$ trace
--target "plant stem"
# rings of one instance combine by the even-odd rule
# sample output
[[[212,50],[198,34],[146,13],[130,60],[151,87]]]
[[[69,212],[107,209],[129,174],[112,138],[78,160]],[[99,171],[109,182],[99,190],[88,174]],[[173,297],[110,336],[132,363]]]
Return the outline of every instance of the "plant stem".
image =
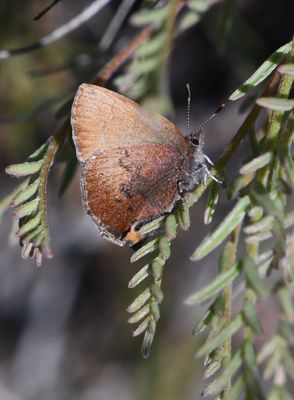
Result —
[[[106,83],[112,76],[128,59],[142,43],[148,39],[154,30],[153,26],[148,26],[141,31],[128,45],[114,56],[98,73],[92,83],[103,87]]]
[[[255,242],[257,243],[253,243],[247,244],[246,249],[246,254],[255,261],[256,261],[258,255],[259,249],[259,242]],[[252,304],[256,304],[256,296],[253,290],[246,283],[245,295],[245,299],[249,300]],[[246,339],[252,342],[254,338],[254,334],[252,330],[249,326],[245,326],[244,329],[244,339]],[[258,220],[262,218],[262,216],[257,216],[259,217],[252,217],[251,219],[251,223],[257,222]]]
[[[272,114],[267,133],[268,144],[272,149],[275,144],[277,140],[283,120],[283,118],[286,113],[281,111],[273,111]],[[294,79],[294,77],[286,74],[282,76],[278,90],[277,95],[278,98],[288,98],[291,90]]]
[[[224,270],[228,270],[234,266],[236,260],[238,243],[240,234],[241,224],[238,224],[231,234],[229,243],[227,244],[229,251],[227,262],[225,266]],[[224,327],[228,326],[231,322],[232,308],[232,283],[225,288],[224,293],[225,303],[223,313]],[[231,344],[231,338],[228,338],[224,344],[224,352],[223,367],[225,368],[231,360],[232,351]],[[220,399],[225,399],[225,397],[231,387],[231,382],[228,382],[220,394]]]
[[[48,178],[51,166],[52,166],[55,154],[62,143],[63,143],[65,136],[70,129],[70,125],[69,120],[65,120],[60,127],[55,135],[49,138],[49,144],[43,159],[42,169],[40,170],[39,177],[38,196],[40,200],[40,219],[43,226],[46,233],[45,242],[49,251],[49,233],[47,217],[46,206],[46,191]]]

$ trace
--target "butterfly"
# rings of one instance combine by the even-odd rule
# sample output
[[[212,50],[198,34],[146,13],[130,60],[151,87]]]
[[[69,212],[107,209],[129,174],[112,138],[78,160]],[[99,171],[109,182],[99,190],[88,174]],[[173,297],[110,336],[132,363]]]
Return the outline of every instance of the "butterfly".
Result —
[[[81,84],[75,96],[71,113],[72,135],[76,150],[76,154],[81,167],[81,185],[82,201],[85,209],[95,223],[101,236],[118,245],[134,245],[142,240],[139,230],[143,225],[163,215],[171,213],[183,198],[184,194],[201,184],[211,175],[207,165],[210,160],[203,152],[204,138],[200,129],[186,137],[172,122],[162,116],[151,113],[135,102],[113,91],[90,84]]]

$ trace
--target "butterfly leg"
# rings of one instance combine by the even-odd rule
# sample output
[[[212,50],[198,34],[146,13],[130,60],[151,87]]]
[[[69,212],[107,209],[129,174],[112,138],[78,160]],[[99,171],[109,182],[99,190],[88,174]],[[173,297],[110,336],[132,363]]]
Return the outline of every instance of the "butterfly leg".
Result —
[[[203,154],[204,159],[211,165],[214,166],[214,163],[212,161],[207,155]]]
[[[223,185],[224,184],[223,180],[218,179],[215,175],[213,175],[207,167],[206,165],[203,165],[203,170],[204,168],[205,172],[204,184],[206,187],[205,182],[207,179],[207,177],[209,177],[216,182]]]

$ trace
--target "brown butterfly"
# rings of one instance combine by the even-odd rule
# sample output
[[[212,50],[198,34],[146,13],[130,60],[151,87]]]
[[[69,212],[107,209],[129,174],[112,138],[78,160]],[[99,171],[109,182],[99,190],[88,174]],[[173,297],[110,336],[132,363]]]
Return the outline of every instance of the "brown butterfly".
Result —
[[[72,108],[71,122],[77,157],[81,165],[81,188],[84,207],[95,223],[101,235],[112,242],[121,246],[127,243],[133,245],[143,239],[137,230],[146,223],[164,214],[171,213],[186,191],[190,191],[203,182],[210,174],[205,162],[210,160],[203,153],[203,135],[199,131],[185,137],[179,129],[166,118],[151,113],[136,103],[117,93],[91,84],[82,84],[77,91]]]

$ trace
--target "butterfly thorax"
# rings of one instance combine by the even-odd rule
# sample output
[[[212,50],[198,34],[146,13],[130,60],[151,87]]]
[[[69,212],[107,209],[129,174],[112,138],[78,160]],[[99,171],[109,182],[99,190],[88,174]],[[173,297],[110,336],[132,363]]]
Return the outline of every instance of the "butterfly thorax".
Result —
[[[187,192],[192,191],[198,186],[204,183],[210,174],[206,164],[207,158],[203,152],[204,138],[202,132],[197,132],[190,134],[188,138],[190,167],[187,173],[187,178],[184,182],[180,182],[180,192],[183,193]]]

